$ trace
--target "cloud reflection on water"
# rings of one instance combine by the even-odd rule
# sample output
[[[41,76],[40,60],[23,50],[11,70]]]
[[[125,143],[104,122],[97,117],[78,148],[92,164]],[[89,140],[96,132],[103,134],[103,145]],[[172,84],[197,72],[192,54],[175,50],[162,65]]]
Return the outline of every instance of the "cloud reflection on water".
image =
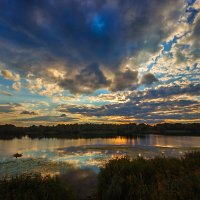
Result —
[[[48,172],[52,174],[57,173],[61,173],[68,169],[69,165],[77,168],[84,169],[89,168],[96,172],[98,172],[101,166],[110,159],[120,156],[130,156],[131,158],[135,158],[139,155],[143,156],[146,160],[158,156],[169,156],[178,157],[183,156],[185,152],[197,149],[200,143],[200,137],[188,137],[166,136],[146,135],[148,136],[133,138],[123,138],[119,137],[111,139],[75,139],[71,140],[67,139],[34,139],[26,138],[10,140],[0,140],[0,157],[1,155],[0,163],[1,167],[0,172],[0,176],[8,174],[14,174],[20,172],[36,172],[46,173]],[[23,157],[16,159],[11,156],[16,152],[23,153]]]

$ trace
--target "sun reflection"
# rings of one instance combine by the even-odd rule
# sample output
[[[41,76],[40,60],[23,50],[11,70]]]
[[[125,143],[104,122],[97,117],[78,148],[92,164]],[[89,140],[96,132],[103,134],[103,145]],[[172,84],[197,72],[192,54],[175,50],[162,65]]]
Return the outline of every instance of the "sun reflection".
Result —
[[[114,143],[117,145],[127,144],[125,143],[127,143],[127,139],[122,137],[118,137],[114,139]]]

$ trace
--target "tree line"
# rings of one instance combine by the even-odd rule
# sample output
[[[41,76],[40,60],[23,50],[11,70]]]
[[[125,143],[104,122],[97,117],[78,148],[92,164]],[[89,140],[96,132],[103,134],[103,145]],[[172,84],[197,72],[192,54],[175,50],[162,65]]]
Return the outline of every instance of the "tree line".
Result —
[[[137,124],[133,123],[127,124],[91,124],[71,124],[63,125],[65,124],[60,124],[53,126],[41,126],[43,125],[35,126],[35,125],[28,127],[18,127],[14,125],[8,124],[4,125],[0,125],[0,139],[6,139],[21,138],[25,136],[32,138],[110,138],[119,136],[124,137],[128,137],[141,136],[145,134],[152,134],[175,135],[185,135],[200,136],[200,123],[193,123],[187,124],[177,123],[171,124],[173,123],[165,123],[153,125],[145,124]]]

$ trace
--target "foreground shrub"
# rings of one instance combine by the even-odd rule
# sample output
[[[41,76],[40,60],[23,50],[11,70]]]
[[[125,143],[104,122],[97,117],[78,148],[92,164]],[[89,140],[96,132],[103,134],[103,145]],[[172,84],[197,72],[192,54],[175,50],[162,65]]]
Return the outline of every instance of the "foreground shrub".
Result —
[[[51,176],[42,177],[39,175],[21,175],[11,179],[6,179],[0,180],[0,200],[74,200],[75,198],[74,194],[70,187],[65,183],[61,181],[58,177],[49,177]]]
[[[200,200],[200,152],[195,152],[193,153],[187,154],[184,158],[180,159],[174,158],[157,158],[149,160],[146,160],[142,158],[138,158],[134,160],[130,160],[129,158],[121,158],[109,161],[101,170],[99,176],[98,195],[101,200],[113,199],[118,200]]]

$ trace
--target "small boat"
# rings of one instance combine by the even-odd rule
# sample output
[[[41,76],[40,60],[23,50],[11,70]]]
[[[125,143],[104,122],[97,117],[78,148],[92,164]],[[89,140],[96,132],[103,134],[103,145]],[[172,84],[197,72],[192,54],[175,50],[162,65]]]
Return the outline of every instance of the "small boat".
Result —
[[[23,154],[21,153],[22,154],[18,153],[15,153],[13,156],[13,157],[18,158],[18,157],[22,157]]]

